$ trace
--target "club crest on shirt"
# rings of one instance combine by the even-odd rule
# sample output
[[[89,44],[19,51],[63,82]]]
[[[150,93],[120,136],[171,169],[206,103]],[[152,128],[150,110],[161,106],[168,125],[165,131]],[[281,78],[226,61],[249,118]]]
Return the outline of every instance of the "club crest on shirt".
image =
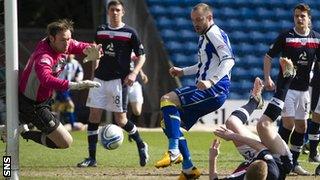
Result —
[[[63,70],[64,66],[67,64],[66,57],[67,56],[62,56],[58,61],[58,63],[53,66],[52,69],[53,74],[56,74]]]

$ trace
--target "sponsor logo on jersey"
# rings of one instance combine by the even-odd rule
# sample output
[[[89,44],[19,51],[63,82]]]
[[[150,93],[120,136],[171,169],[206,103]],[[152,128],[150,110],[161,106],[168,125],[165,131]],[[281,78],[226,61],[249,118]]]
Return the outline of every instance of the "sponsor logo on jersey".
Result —
[[[106,54],[110,56],[115,57],[114,47],[113,43],[109,43],[111,44],[108,44],[106,48],[105,53]]]

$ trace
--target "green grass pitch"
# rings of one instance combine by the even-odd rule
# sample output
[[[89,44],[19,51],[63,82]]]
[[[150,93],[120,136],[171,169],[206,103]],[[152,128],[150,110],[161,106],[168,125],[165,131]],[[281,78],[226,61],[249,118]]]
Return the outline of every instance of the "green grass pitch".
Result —
[[[167,148],[167,142],[166,138],[162,132],[140,132],[141,136],[149,145],[150,160],[146,167],[139,167],[138,154],[135,143],[129,143],[126,134],[122,146],[115,150],[110,151],[104,149],[99,143],[97,149],[97,155],[98,167],[94,168],[77,168],[76,164],[87,157],[87,140],[86,131],[82,132],[71,132],[74,139],[71,148],[62,150],[46,148],[31,141],[27,142],[21,138],[20,141],[20,179],[177,179],[181,169],[181,165],[174,165],[164,169],[158,169],[154,168],[154,163],[161,157]],[[214,137],[213,133],[205,132],[186,132],[185,136],[188,142],[192,157],[195,166],[199,168],[203,173],[200,179],[208,179],[208,149]],[[242,159],[231,142],[227,142],[223,141],[221,147],[218,164],[218,170],[221,177],[229,173],[240,163]],[[300,159],[301,165],[312,173],[317,165],[307,162],[307,155],[301,155]],[[308,177],[295,176],[291,176],[287,179],[318,179],[312,176]],[[5,155],[5,144],[1,143],[2,154]]]

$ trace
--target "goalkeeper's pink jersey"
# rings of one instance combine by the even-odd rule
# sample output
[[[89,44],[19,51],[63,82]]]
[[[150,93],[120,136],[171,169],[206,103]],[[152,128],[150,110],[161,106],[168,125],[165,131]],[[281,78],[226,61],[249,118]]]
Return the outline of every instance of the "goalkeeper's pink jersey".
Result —
[[[43,102],[47,100],[52,97],[53,90],[67,90],[69,85],[69,81],[57,78],[60,73],[63,69],[66,62],[67,54],[81,54],[84,48],[86,48],[89,44],[71,39],[68,49],[66,53],[58,53],[52,49],[47,39],[42,39],[37,45],[35,50],[32,54],[27,63],[21,75],[19,86],[19,92],[28,98],[34,101],[39,102]]]

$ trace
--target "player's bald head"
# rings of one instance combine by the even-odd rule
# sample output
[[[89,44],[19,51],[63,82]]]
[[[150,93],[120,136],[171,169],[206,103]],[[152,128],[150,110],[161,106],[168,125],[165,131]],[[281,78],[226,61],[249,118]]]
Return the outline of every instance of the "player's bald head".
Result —
[[[208,4],[202,3],[201,3],[197,4],[197,5],[193,7],[192,12],[197,12],[202,14],[206,16],[206,15],[210,15],[214,14],[212,13],[212,9]]]

